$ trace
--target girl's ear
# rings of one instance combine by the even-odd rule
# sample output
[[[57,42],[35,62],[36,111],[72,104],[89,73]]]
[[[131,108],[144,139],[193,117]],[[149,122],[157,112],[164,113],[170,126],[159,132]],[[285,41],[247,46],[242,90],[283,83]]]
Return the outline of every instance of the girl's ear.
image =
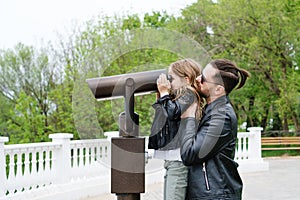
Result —
[[[190,85],[191,85],[190,79],[186,76],[185,79],[187,84]]]

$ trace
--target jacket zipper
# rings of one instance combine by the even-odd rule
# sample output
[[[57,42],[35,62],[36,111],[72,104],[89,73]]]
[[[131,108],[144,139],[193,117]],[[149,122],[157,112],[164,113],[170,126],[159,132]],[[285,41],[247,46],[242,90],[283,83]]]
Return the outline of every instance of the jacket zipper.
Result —
[[[166,135],[167,135],[169,131],[168,124],[166,124],[166,128],[165,132],[166,130]]]
[[[206,168],[205,162],[203,162],[203,169],[202,169],[204,176],[206,187],[207,190],[210,190],[210,186],[209,185],[207,173]]]

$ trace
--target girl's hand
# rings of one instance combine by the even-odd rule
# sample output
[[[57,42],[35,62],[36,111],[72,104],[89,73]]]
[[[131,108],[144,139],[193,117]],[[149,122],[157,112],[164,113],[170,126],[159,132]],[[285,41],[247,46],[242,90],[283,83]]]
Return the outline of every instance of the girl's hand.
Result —
[[[169,81],[170,80],[167,80],[166,74],[162,74],[158,77],[157,82],[157,87],[161,97],[165,95],[168,95],[169,93],[170,88],[171,90],[171,85]]]

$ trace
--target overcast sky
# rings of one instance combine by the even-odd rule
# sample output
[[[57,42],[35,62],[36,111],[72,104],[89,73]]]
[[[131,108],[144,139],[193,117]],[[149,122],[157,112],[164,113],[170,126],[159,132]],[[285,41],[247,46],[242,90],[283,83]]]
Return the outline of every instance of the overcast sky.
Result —
[[[129,13],[142,13],[154,11],[160,11],[164,10],[173,14],[179,14],[181,9],[198,0],[0,0],[0,48],[13,48],[19,41],[27,45],[34,45],[39,44],[41,39],[45,41],[56,39],[57,32],[60,33],[67,28],[72,26],[72,23],[79,23],[90,19],[100,13],[108,15],[112,15],[116,13],[124,14]]]

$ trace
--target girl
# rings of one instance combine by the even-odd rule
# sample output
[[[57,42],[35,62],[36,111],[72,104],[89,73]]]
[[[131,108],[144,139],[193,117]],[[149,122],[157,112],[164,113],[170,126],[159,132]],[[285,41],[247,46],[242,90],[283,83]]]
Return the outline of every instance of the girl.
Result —
[[[195,78],[200,75],[201,67],[198,63],[191,59],[182,59],[171,64],[168,70],[168,76],[161,74],[157,80],[158,96],[157,100],[153,105],[153,107],[156,111],[151,130],[148,147],[150,149],[155,149],[154,158],[163,159],[165,160],[164,167],[166,171],[164,179],[164,200],[184,200],[186,195],[187,181],[188,168],[181,162],[179,134],[177,134],[180,124],[181,115],[192,103],[197,102],[199,109],[203,107],[203,100],[199,95],[196,90],[198,86]],[[197,119],[199,120],[201,116],[201,110],[197,110]]]

